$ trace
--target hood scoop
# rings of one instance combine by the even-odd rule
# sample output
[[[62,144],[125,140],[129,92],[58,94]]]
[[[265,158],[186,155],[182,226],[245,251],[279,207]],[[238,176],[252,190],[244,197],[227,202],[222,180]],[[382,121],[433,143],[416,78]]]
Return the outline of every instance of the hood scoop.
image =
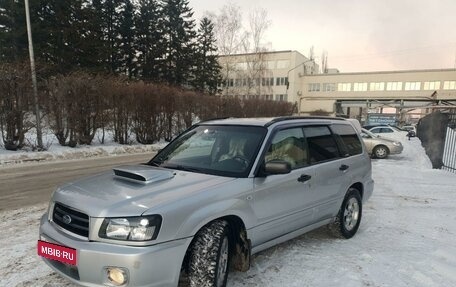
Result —
[[[143,165],[135,165],[133,166],[122,166],[113,168],[114,173],[117,178],[130,181],[137,183],[147,184],[161,181],[169,179],[174,177],[176,175],[172,171],[161,168]]]

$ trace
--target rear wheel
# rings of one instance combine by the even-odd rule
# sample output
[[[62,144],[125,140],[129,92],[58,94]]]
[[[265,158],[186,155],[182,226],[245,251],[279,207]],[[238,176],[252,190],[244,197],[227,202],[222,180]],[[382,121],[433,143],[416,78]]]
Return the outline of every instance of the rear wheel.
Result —
[[[349,239],[355,235],[359,227],[361,221],[362,213],[362,202],[360,194],[358,190],[354,188],[350,188],[347,193],[337,216],[334,222],[329,225],[330,230],[336,237]]]
[[[378,146],[376,146],[373,151],[374,156],[377,158],[381,159],[385,158],[389,155],[389,151],[387,147],[382,145]]]
[[[190,287],[222,287],[226,286],[230,256],[229,226],[227,222],[222,220],[217,220],[203,227],[196,235],[191,247],[188,260],[188,279]]]

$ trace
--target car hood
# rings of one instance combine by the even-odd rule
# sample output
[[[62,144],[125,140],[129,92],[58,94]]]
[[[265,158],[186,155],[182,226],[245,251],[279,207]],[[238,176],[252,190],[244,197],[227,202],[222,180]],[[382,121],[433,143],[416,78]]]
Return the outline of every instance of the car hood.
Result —
[[[78,180],[57,189],[53,196],[53,201],[58,202],[95,217],[139,216],[147,210],[154,207],[184,198],[194,193],[200,192],[221,184],[235,180],[234,178],[160,168],[142,165],[118,167],[111,171]]]

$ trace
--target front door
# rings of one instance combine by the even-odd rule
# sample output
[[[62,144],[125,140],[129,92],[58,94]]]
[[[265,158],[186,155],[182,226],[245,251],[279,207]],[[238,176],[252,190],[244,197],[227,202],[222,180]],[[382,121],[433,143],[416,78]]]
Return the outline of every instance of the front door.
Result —
[[[289,163],[293,170],[289,174],[279,175],[271,175],[264,177],[256,177],[254,183],[254,199],[253,208],[258,221],[258,225],[255,229],[256,244],[260,244],[279,236],[296,230],[312,222],[313,213],[310,204],[313,200],[311,190],[312,182],[315,177],[315,168],[309,165],[307,147],[301,126],[278,131],[273,137],[272,141],[264,157],[264,162],[276,160],[285,161]]]

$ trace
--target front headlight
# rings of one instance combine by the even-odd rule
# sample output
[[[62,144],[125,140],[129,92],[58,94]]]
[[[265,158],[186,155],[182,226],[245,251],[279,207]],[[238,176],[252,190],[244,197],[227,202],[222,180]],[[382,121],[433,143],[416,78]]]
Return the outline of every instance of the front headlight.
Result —
[[[105,218],[101,226],[99,233],[100,238],[128,241],[143,241],[154,240],[158,235],[159,230],[161,225],[162,219],[160,215],[152,215],[150,216],[135,217],[115,218]]]
[[[399,142],[393,142],[393,145],[397,146],[401,146],[401,143]]]

